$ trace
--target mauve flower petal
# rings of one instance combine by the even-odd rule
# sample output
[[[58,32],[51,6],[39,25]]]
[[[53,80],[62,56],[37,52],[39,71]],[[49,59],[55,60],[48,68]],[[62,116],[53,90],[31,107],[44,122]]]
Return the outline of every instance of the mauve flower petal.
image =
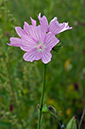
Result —
[[[53,20],[52,19],[49,25],[49,31],[53,33],[55,35],[69,29],[72,29],[72,27],[70,27],[69,28],[68,23],[63,22],[65,23],[60,23],[57,21],[57,17],[54,17]]]
[[[25,51],[28,51],[34,48],[36,48],[37,43],[30,37],[27,35],[23,35],[21,45],[21,49]]]
[[[61,23],[65,25],[64,28],[59,31],[59,33],[60,33],[66,30],[72,29],[72,27],[69,27],[68,23]]]
[[[66,26],[63,24],[64,25],[60,24],[59,23],[57,20],[57,17],[56,17],[52,20],[51,21],[49,25],[49,32],[52,32],[54,35],[59,34],[57,33]]]
[[[34,27],[36,26],[30,26],[29,32],[31,37],[38,43],[39,42],[44,42],[44,40],[46,32],[44,31],[43,30],[42,26],[38,25],[39,26]]]
[[[45,49],[42,53],[42,58],[41,59],[44,64],[46,64],[51,61],[51,59],[52,55],[51,55],[50,51]]]
[[[47,33],[48,31],[48,22],[46,17],[44,15],[41,19],[41,13],[39,13],[38,18],[40,22],[40,23],[43,27],[43,28]]]
[[[39,60],[41,57],[41,52],[39,52],[36,48],[34,49],[33,49],[25,53],[23,57],[24,60],[27,61],[33,62],[35,60]]]
[[[24,27],[23,27],[25,32],[29,35],[31,35],[29,33],[30,25],[26,22],[24,22]]]
[[[56,35],[54,35],[50,32],[46,34],[45,41],[45,45],[47,49],[51,49],[60,41],[54,36]]]
[[[15,27],[15,29],[18,35],[21,37],[27,33],[20,27]]]
[[[32,25],[35,26],[36,26],[36,20],[35,20],[30,17]]]
[[[10,39],[10,43],[7,43],[8,45],[13,46],[20,47],[21,45],[21,39],[20,38],[12,37]]]

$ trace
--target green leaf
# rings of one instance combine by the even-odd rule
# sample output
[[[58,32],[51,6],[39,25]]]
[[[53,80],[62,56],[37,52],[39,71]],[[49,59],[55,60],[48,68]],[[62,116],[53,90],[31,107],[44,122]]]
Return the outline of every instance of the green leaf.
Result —
[[[76,116],[73,116],[73,117],[69,122],[66,127],[66,129],[77,129],[76,118]]]
[[[62,47],[63,47],[61,43],[59,43],[55,46],[54,46],[52,50],[56,52],[57,54],[59,52]]]

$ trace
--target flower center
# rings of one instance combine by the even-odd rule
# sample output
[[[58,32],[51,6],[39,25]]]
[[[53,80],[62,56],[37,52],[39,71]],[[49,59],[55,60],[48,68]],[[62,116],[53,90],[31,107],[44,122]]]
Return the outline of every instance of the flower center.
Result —
[[[42,50],[43,49],[43,45],[41,44],[39,44],[38,47],[39,50]]]
[[[43,51],[45,47],[44,44],[40,43],[37,45],[37,49],[40,51]]]

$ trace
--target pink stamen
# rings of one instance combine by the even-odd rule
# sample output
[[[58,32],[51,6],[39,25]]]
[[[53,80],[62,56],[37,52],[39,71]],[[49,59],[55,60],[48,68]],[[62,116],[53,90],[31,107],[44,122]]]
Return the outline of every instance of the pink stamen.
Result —
[[[41,44],[39,44],[38,47],[39,50],[43,50],[43,45]]]

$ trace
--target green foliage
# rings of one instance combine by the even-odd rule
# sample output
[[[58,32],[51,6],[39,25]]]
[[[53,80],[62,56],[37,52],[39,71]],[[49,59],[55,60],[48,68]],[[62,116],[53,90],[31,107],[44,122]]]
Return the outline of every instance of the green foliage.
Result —
[[[59,52],[62,47],[62,45],[63,44],[59,43],[58,44],[54,46],[52,50],[56,52],[57,54]]]
[[[62,33],[57,35],[57,37],[63,45],[63,47],[57,54],[52,51],[52,61],[47,65],[46,86],[45,96],[45,100],[44,100],[47,105],[52,105],[58,111],[63,111],[58,116],[62,123],[68,123],[69,119],[76,114],[79,120],[82,113],[85,101],[85,0],[77,0],[73,1],[69,0],[42,0],[44,1],[36,0],[38,1],[30,0],[0,0],[0,129],[30,129],[35,129],[37,126],[38,113],[37,112],[37,106],[38,102],[39,104],[42,81],[42,73],[43,75],[42,65],[41,61],[35,61],[32,63],[24,61],[22,57],[24,52],[18,48],[9,46],[5,43],[9,42],[10,37],[16,37],[17,35],[14,29],[16,25],[17,26],[23,26],[25,20],[30,24],[30,16],[38,21],[36,22],[39,23],[37,16],[40,12],[47,17],[49,22],[53,17],[57,17],[59,22],[69,22],[69,25],[73,27],[73,29]],[[58,125],[54,117],[52,117],[50,113],[45,113],[42,125],[42,129],[50,128],[57,129]],[[81,128],[85,128],[85,126],[82,121]],[[14,108],[10,111],[10,105]]]

